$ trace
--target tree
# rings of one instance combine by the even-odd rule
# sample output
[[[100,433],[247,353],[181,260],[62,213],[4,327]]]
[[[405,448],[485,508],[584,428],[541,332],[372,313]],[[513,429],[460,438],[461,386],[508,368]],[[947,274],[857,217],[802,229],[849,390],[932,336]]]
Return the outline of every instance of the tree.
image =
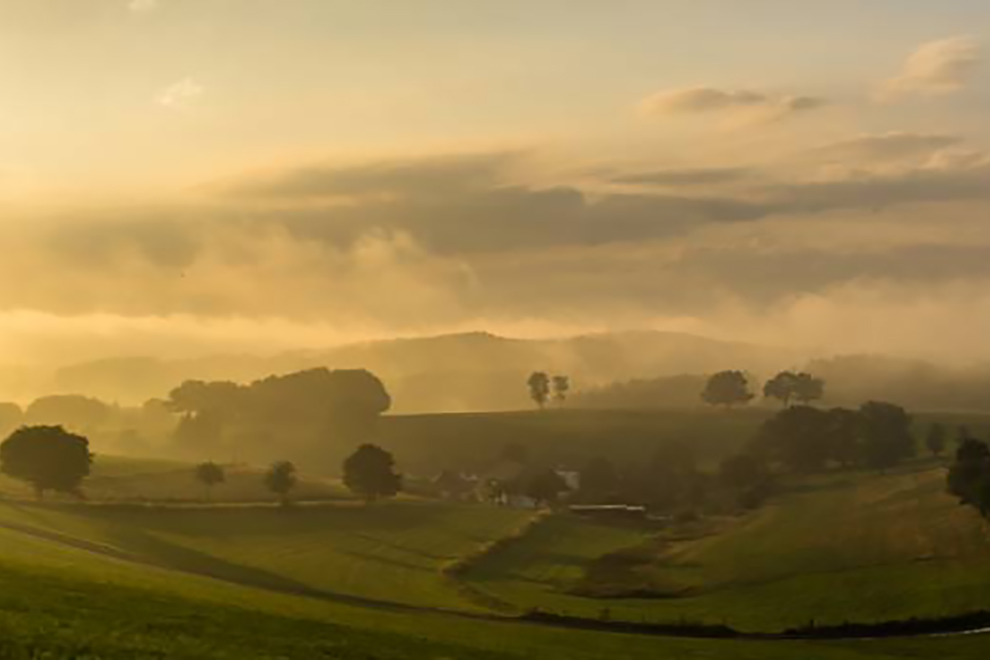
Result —
[[[296,467],[292,462],[286,461],[277,461],[271,465],[265,476],[265,484],[268,489],[279,496],[280,502],[282,506],[287,506],[290,504],[289,493],[297,484]]]
[[[81,496],[81,483],[89,474],[93,456],[90,452],[88,438],[68,432],[62,426],[27,426],[19,429],[9,436],[0,446],[0,469],[4,474],[30,483],[34,488],[38,499],[43,498],[45,491],[50,490]]]
[[[785,407],[790,405],[791,401],[797,401],[806,405],[811,402],[822,398],[824,394],[824,381],[804,372],[798,373],[790,371],[784,371],[779,373],[772,379],[765,383],[763,392],[766,398],[777,398],[783,403]]]
[[[940,457],[943,453],[946,447],[948,434],[944,425],[940,423],[934,423],[929,428],[926,438],[926,446],[931,453],[933,457]]]
[[[764,384],[763,393],[765,398],[775,398],[781,401],[784,406],[788,407],[792,398],[794,397],[794,387],[795,373],[788,371],[784,371],[779,373]]]
[[[701,395],[702,400],[710,405],[722,405],[728,407],[738,404],[746,404],[755,397],[749,390],[748,381],[744,373],[740,371],[724,371],[715,374],[709,378]]]
[[[893,404],[881,402],[868,402],[860,407],[860,417],[862,422],[863,458],[866,466],[882,471],[891,467],[915,454],[915,442],[910,432],[911,418],[903,408]]]
[[[961,504],[975,507],[985,519],[990,519],[990,447],[985,443],[971,438],[962,441],[956,453],[955,461],[950,468],[947,478],[948,491],[959,498]]]
[[[829,458],[844,468],[848,468],[858,463],[862,458],[861,435],[862,426],[860,416],[857,411],[841,408],[835,408],[828,411],[828,429],[827,433],[829,450]]]
[[[569,487],[563,478],[555,471],[551,469],[547,469],[536,473],[529,481],[525,489],[525,494],[534,500],[539,505],[551,504],[557,501],[560,495],[568,491]]]
[[[552,386],[554,399],[557,401],[558,405],[563,406],[570,389],[570,380],[568,376],[562,375],[555,375],[552,380]]]
[[[829,434],[830,415],[822,410],[806,406],[796,406],[782,410],[763,424],[754,443],[754,449],[763,451],[772,459],[784,465],[793,471],[803,473],[812,473],[824,469],[832,455],[832,446]]]
[[[206,490],[206,499],[212,502],[212,490],[214,486],[225,482],[226,475],[223,467],[211,461],[199,464],[195,469],[194,474],[195,479],[204,485]]]
[[[369,504],[383,497],[390,497],[395,495],[401,490],[402,476],[394,471],[394,458],[389,452],[373,444],[364,444],[345,460],[343,467],[345,485],[353,492],[361,497]]]
[[[544,372],[533,372],[527,381],[530,393],[530,397],[536,402],[540,409],[545,408],[550,396],[550,377]]]
[[[691,506],[697,503],[702,497],[699,486],[703,484],[698,472],[695,455],[690,446],[682,442],[674,441],[661,444],[645,467],[632,469],[626,480],[626,495],[633,500],[661,511],[669,511],[681,505]]]

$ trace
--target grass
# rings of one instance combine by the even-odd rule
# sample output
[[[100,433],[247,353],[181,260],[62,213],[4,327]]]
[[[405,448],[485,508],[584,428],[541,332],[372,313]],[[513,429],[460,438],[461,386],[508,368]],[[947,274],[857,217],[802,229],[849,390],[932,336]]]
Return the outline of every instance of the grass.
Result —
[[[712,465],[740,448],[753,434],[770,412],[758,409],[725,411],[717,410],[611,411],[565,409],[527,412],[384,416],[380,421],[377,441],[394,453],[402,469],[415,474],[435,474],[445,467],[479,467],[499,456],[504,446],[512,442],[524,446],[534,461],[581,466],[590,458],[606,454],[619,466],[649,459],[661,443],[677,440],[690,444],[703,464]]]
[[[523,608],[535,608],[594,617],[607,607],[612,617],[669,621],[683,618],[711,623],[727,623],[741,629],[769,631],[808,623],[829,624],[955,614],[990,607],[990,533],[977,516],[944,493],[944,470],[929,464],[916,464],[891,474],[832,475],[802,484],[764,509],[741,519],[696,526],[678,539],[670,537],[645,542],[641,534],[564,517],[498,556],[493,556],[468,576],[474,587]],[[608,582],[650,587],[655,599],[579,598],[572,591],[590,586],[607,592]],[[602,556],[632,548],[627,561],[609,561]]]
[[[200,502],[208,498],[215,502],[271,502],[277,498],[263,485],[265,469],[245,465],[225,466],[225,483],[215,486],[209,494],[194,477],[195,465],[187,462],[156,459],[125,457],[97,454],[92,467],[92,473],[83,486],[87,496],[90,500],[117,502]],[[301,473],[299,482],[293,492],[293,497],[302,500],[334,500],[351,499],[350,495],[338,482]],[[0,475],[0,496],[27,498],[33,497],[33,492],[26,484]]]

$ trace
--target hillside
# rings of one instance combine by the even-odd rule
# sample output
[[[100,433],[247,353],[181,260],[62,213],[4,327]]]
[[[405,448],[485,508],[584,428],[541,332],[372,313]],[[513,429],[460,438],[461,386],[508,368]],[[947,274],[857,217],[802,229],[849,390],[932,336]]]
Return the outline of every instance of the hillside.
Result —
[[[161,397],[185,379],[248,381],[273,374],[320,366],[335,368],[366,368],[382,377],[393,396],[396,412],[441,412],[520,409],[530,406],[524,380],[535,369],[569,374],[577,388],[624,379],[690,373],[704,373],[736,365],[760,372],[788,366],[804,359],[792,352],[742,343],[720,341],[684,334],[660,332],[609,333],[548,340],[513,339],[480,332],[430,337],[373,341],[317,351],[301,351],[266,357],[237,355],[175,360],[140,357],[114,358],[61,367],[45,377],[35,373],[31,385],[11,383],[7,397],[23,399],[35,396],[41,391],[81,393],[127,404],[138,404],[151,397]]]

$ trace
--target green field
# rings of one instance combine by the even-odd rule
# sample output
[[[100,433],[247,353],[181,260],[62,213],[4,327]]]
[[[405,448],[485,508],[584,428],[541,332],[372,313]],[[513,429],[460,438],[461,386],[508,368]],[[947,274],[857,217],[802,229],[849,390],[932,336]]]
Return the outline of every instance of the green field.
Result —
[[[720,641],[664,638],[548,628],[519,622],[478,619],[534,608],[572,614],[655,621],[705,621],[753,631],[774,631],[788,626],[945,615],[990,606],[990,535],[975,514],[944,495],[942,467],[923,460],[889,474],[839,473],[791,483],[765,508],[745,516],[709,519],[664,530],[598,524],[563,515],[553,516],[483,559],[455,580],[442,568],[522,528],[532,512],[406,499],[367,507],[342,498],[338,485],[313,478],[313,486],[337,494],[317,503],[279,510],[260,486],[260,470],[238,472],[244,492],[211,506],[202,505],[188,463],[98,457],[88,488],[90,503],[30,503],[17,483],[0,482],[0,658],[578,658],[819,659],[889,658],[976,659],[989,644],[985,637],[848,642]],[[704,428],[729,432],[757,422],[745,415],[726,414]],[[647,588],[652,598],[618,598],[624,590]],[[541,418],[522,414],[505,418],[539,426]],[[672,435],[693,414],[670,419]]]
[[[944,492],[944,468],[921,462],[889,474],[837,474],[795,484],[768,506],[750,515],[677,526],[655,538],[638,530],[591,523],[574,518],[557,518],[520,542],[482,563],[468,576],[474,586],[521,609],[534,608],[595,617],[608,607],[611,616],[639,620],[677,621],[682,618],[711,623],[727,623],[739,629],[769,631],[808,623],[837,624],[846,621],[866,622],[956,614],[990,607],[990,531],[971,509],[961,507]],[[575,594],[615,595],[608,589],[621,587],[647,589],[651,598],[583,597]],[[627,561],[606,561],[602,555],[630,549]]]

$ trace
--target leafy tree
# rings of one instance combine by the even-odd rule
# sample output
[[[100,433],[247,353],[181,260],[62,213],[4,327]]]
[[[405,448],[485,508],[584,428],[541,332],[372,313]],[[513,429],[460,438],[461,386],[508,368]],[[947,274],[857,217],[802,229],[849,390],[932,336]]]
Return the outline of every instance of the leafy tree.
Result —
[[[746,404],[755,397],[749,390],[748,380],[742,371],[724,371],[715,374],[709,378],[701,395],[702,400],[709,405],[720,405],[728,407],[738,404]]]
[[[825,389],[825,381],[814,377],[810,374],[804,372],[796,374],[793,386],[793,398],[798,401],[806,405],[812,402],[823,398]]]
[[[806,406],[794,406],[781,411],[762,425],[755,442],[756,448],[768,454],[771,459],[779,462],[795,472],[810,473],[824,469],[833,453],[829,433],[830,415],[824,411]]]
[[[948,433],[944,425],[940,423],[934,423],[929,428],[926,438],[926,446],[934,457],[940,457],[945,451],[947,444]]]
[[[394,458],[389,452],[373,444],[364,444],[345,460],[343,467],[345,485],[353,492],[369,503],[384,497],[390,497],[395,495],[401,490],[402,476],[394,471]]]
[[[794,396],[794,387],[795,373],[788,371],[784,371],[779,373],[764,384],[763,393],[765,398],[775,398],[781,401],[785,407],[789,406],[791,400]]]
[[[85,437],[68,432],[62,426],[26,426],[17,430],[0,445],[0,469],[4,474],[30,483],[34,488],[38,499],[43,498],[45,491],[51,490],[81,496],[81,484],[90,471],[92,460],[88,441]]]
[[[525,489],[525,494],[540,505],[551,504],[557,501],[561,494],[566,492],[570,489],[564,479],[555,471],[551,469],[546,469],[535,474],[529,481]]]
[[[893,404],[881,402],[868,402],[860,407],[860,417],[862,421],[863,447],[863,457],[865,466],[883,471],[914,455],[915,451],[915,442],[910,432],[911,418],[903,408]]]
[[[205,486],[207,500],[212,502],[212,490],[214,486],[225,482],[226,476],[223,467],[211,461],[197,465],[194,472],[194,478]]]
[[[557,401],[558,405],[563,406],[570,389],[570,380],[568,376],[562,375],[557,375],[552,378],[552,386],[554,399]]]
[[[985,519],[990,519],[990,448],[984,442],[970,438],[963,441],[957,450],[955,460],[948,473],[947,482],[949,492],[959,498],[961,504],[975,507]]]
[[[862,426],[859,412],[843,408],[835,408],[828,411],[828,418],[827,443],[829,447],[829,458],[836,462],[844,468],[848,468],[858,463],[862,458],[861,435]]]
[[[529,389],[531,398],[536,402],[540,409],[544,409],[550,397],[551,382],[548,375],[544,372],[537,371],[531,374],[527,382]]]
[[[296,467],[292,462],[286,461],[277,461],[271,465],[265,476],[265,484],[268,489],[279,496],[280,502],[282,506],[290,505],[289,494],[295,487],[298,481],[296,474]]]
[[[607,458],[599,457],[588,462],[580,472],[580,495],[585,501],[602,500],[609,500],[614,498],[620,486],[620,478],[614,465]]]
[[[806,404],[822,398],[824,394],[824,381],[804,372],[798,373],[790,371],[784,371],[779,373],[772,379],[765,383],[763,392],[765,397],[779,399],[785,406],[789,406],[792,401],[796,401]]]

